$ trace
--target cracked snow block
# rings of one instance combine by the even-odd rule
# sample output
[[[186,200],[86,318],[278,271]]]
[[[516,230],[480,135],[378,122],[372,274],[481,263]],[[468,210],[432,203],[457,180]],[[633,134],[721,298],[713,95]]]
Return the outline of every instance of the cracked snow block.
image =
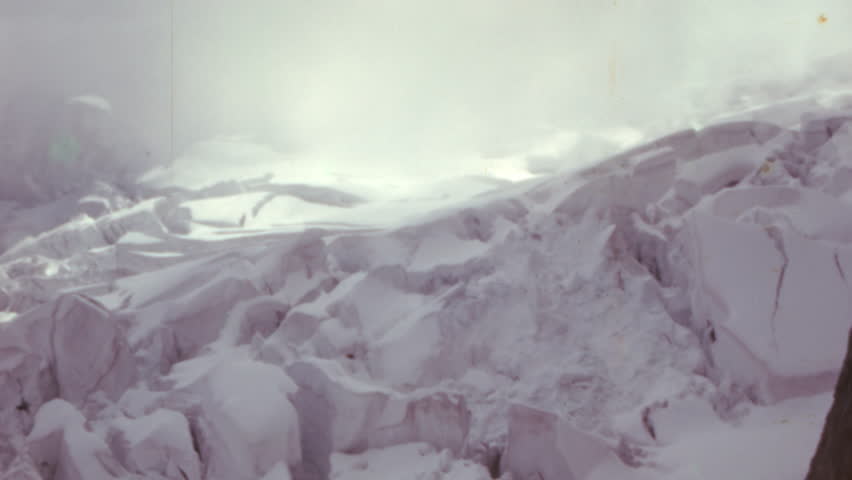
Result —
[[[32,427],[34,415],[41,405],[57,396],[58,391],[49,349],[51,325],[49,306],[41,306],[16,317],[10,322],[0,323],[0,451],[5,443],[20,434],[24,434]]]
[[[20,242],[13,246],[3,254],[3,258],[21,257],[28,255],[39,255],[56,259],[65,259],[77,252],[108,245],[94,221],[87,217],[79,217],[50,230],[38,234],[33,237]]]
[[[659,200],[669,191],[677,173],[677,155],[670,150],[644,159],[635,165],[632,171],[630,185],[631,191],[628,197],[638,211],[645,210],[640,207]]]
[[[287,312],[286,316],[280,323],[278,327],[268,338],[266,343],[270,345],[274,349],[279,345],[301,345],[310,339],[317,331],[323,321],[326,317],[295,309]]]
[[[396,237],[403,241],[412,242],[416,245],[425,237],[441,232],[446,232],[446,237],[468,242],[489,243],[497,233],[501,222],[515,224],[522,222],[528,211],[521,201],[502,199],[480,203],[474,207],[462,208],[447,215],[421,224],[401,228],[394,233]]]
[[[260,292],[249,279],[226,276],[215,279],[184,298],[180,301],[181,307],[172,320],[165,325],[173,331],[175,341],[174,345],[178,353],[178,358],[187,358],[195,355],[201,348],[219,338],[230,312],[240,302],[248,300],[258,296]]]
[[[831,134],[830,138],[823,144],[819,148],[817,152],[818,158],[823,161],[832,160],[848,163],[849,155],[852,151],[852,117],[848,120],[830,130]]]
[[[296,386],[280,367],[248,359],[230,359],[218,363],[207,372],[192,390],[201,394],[201,411],[196,420],[200,432],[198,440],[203,461],[206,467],[206,478],[219,478],[235,480],[254,480],[264,476],[281,462],[291,466],[298,464],[302,457],[299,416],[289,398],[296,390]]]
[[[747,388],[755,400],[774,402],[797,396],[814,394],[831,388],[844,352],[843,335],[849,328],[852,310],[846,273],[852,266],[852,247],[830,242],[845,237],[850,228],[849,213],[844,221],[826,222],[839,213],[837,204],[823,211],[809,206],[827,198],[799,194],[791,189],[765,187],[746,190],[720,197],[704,211],[697,211],[688,217],[685,229],[691,265],[694,269],[691,290],[692,307],[696,329],[710,332],[705,341],[719,372]]]
[[[637,209],[643,209],[645,205],[635,204],[633,196],[629,194],[631,190],[631,178],[623,173],[616,173],[593,179],[575,190],[554,209],[554,213],[565,216],[569,221],[577,222],[590,211],[605,211],[617,206],[633,207]]]
[[[800,129],[802,149],[807,152],[814,152],[828,142],[835,134],[839,132],[846,126],[852,124],[852,116],[846,115],[835,115],[822,118],[805,119]]]
[[[349,279],[354,281],[340,287],[334,292],[346,294],[342,299],[331,301],[324,312],[334,320],[325,321],[319,327],[319,335],[317,339],[330,348],[329,353],[333,353],[343,344],[361,338],[367,341],[378,340],[403,320],[426,306],[426,297],[408,290],[409,279],[406,270],[399,266],[385,266]],[[384,298],[385,302],[376,302],[376,298]]]
[[[594,166],[580,171],[579,176],[590,179],[596,177],[615,173],[622,169],[630,168],[631,164],[635,167],[644,162],[659,156],[667,156],[673,153],[679,158],[690,158],[694,156],[696,140],[696,131],[692,129],[686,129],[663,136],[644,144],[629,149],[601,162]]]
[[[271,248],[267,254],[257,261],[258,281],[269,295],[276,294],[278,298],[293,305],[328,276],[327,260],[328,250],[323,239],[323,233],[318,230],[308,230],[301,234],[285,239]]]
[[[497,267],[486,255],[452,265],[442,264],[435,265],[427,271],[405,271],[404,277],[407,291],[412,291],[420,295],[427,296],[439,295],[460,284],[474,278],[480,278],[494,272]],[[469,252],[464,252],[463,256],[467,257]]]
[[[564,214],[571,220],[577,221],[589,211],[609,211],[615,209],[644,212],[647,206],[661,199],[670,188],[676,176],[678,156],[670,151],[663,151],[642,159],[629,171],[602,176],[588,181],[568,195],[555,209],[554,213]]]
[[[163,226],[155,214],[152,210],[155,206],[155,202],[144,202],[136,206],[119,212],[106,215],[97,219],[96,226],[103,237],[103,241],[110,245],[115,243],[128,232],[134,231],[157,236],[162,236],[165,232]]]
[[[641,265],[662,285],[671,285],[672,273],[667,269],[666,254],[670,249],[670,242],[665,233],[653,225],[645,221],[637,212],[633,212],[630,216],[628,221],[618,226],[618,230],[622,236],[627,249],[632,252],[635,259]],[[632,262],[627,261],[625,267],[630,268]]]
[[[242,344],[249,343],[257,335],[264,338],[270,337],[288,316],[289,306],[272,297],[264,296],[247,301],[245,307],[240,309],[239,320],[236,333],[236,344]]]
[[[488,242],[494,234],[494,224],[497,213],[486,209],[479,209],[467,208],[458,213],[454,218],[454,223],[452,231],[459,238],[465,240],[476,240],[480,242]]]
[[[190,480],[201,480],[201,468],[200,459],[194,449],[188,421],[181,413],[166,409],[158,409],[147,415],[136,418],[120,418],[112,422],[113,430],[109,442],[116,456],[126,468],[133,473],[144,475],[149,478],[156,475],[164,478]]]
[[[330,471],[330,456],[332,452],[359,453],[372,448],[380,448],[403,443],[422,442],[459,454],[464,447],[471,420],[471,415],[462,397],[444,392],[418,392],[403,394],[366,384],[350,378],[335,363],[316,361],[312,362],[297,362],[287,367],[288,374],[300,387],[294,398],[294,404],[299,413],[302,429],[303,471],[326,478]]]
[[[204,257],[179,263],[159,271],[140,274],[117,280],[116,286],[121,294],[129,298],[125,307],[140,311],[150,307],[160,307],[176,299],[181,299],[183,303],[189,298],[214,282],[230,276],[249,277],[253,272],[253,266],[247,259],[235,254],[225,254]],[[157,316],[164,316],[162,311]]]
[[[594,208],[598,209],[607,207],[608,199],[615,199],[618,191],[623,191],[627,183],[627,179],[624,175],[618,174],[612,174],[591,180],[575,190],[563,201],[554,209],[554,213],[563,215],[570,220],[577,221],[588,211]]]
[[[702,129],[697,134],[696,159],[711,154],[717,153],[734,148],[750,145],[763,145],[782,133],[785,129],[770,123],[750,121],[729,122],[712,125]]]
[[[42,480],[50,477],[43,477],[39,472],[33,462],[24,455],[17,455],[12,461],[10,465],[0,474],[0,480]]]
[[[168,232],[181,235],[188,234],[191,230],[192,212],[189,208],[179,205],[176,199],[169,198],[169,199],[156,203],[154,211],[162,224]]]
[[[60,399],[55,399],[42,406],[37,413],[34,427],[27,437],[27,451],[40,471],[42,478],[53,478],[57,480],[112,480],[120,478],[127,478],[128,473],[115,458],[105,442],[91,430],[82,414],[72,404]]]
[[[777,138],[786,130],[772,123],[755,121],[738,121],[721,123],[709,126],[697,131],[693,129],[682,130],[662,137],[619,154],[580,174],[589,177],[591,172],[608,173],[615,173],[618,166],[629,168],[632,164],[634,169],[645,163],[658,157],[667,158],[671,156],[677,159],[679,163],[687,164],[693,161],[702,159],[706,156],[739,147],[751,145],[765,145]]]
[[[110,400],[115,400],[134,382],[136,374],[134,362],[123,328],[104,307],[85,297],[74,295],[60,297],[54,304],[52,329],[50,333],[50,345],[59,394],[64,399],[77,406],[83,405],[89,396],[97,392],[103,392]]]
[[[384,331],[376,330],[381,335],[370,342],[366,354],[367,367],[372,375],[397,388],[410,389],[433,386],[448,378],[460,378],[471,368],[488,363],[501,355],[499,345],[511,345],[519,336],[533,335],[536,330],[534,300],[521,285],[499,282],[483,282],[475,287],[464,281],[442,295],[440,302],[426,302],[424,298],[400,298],[402,304],[423,306],[390,322]],[[512,332],[494,327],[504,322],[513,324]]]
[[[529,210],[518,200],[508,199],[502,199],[479,204],[475,207],[463,208],[453,212],[448,216],[414,226],[404,227],[395,232],[397,237],[406,237],[410,241],[416,241],[429,234],[433,234],[437,231],[443,230],[460,240],[475,242],[488,243],[497,232],[500,220],[505,221],[511,224],[522,222]]]
[[[607,464],[620,465],[620,461],[610,447],[597,437],[574,428],[555,414],[526,406],[515,404],[509,408],[509,423],[506,450],[501,459],[500,470],[511,472],[514,478],[525,479],[529,478],[545,480],[583,480],[598,467]]]
[[[65,428],[84,424],[85,419],[79,411],[66,401],[59,399],[55,399],[43,405],[38,411],[35,424],[27,437],[27,452],[43,478],[55,478],[62,446]]]
[[[815,159],[811,160],[813,165],[809,172],[806,184],[810,187],[819,189],[833,196],[844,196],[848,199],[848,193],[852,188],[852,148],[852,121],[846,123],[837,130],[833,134],[827,141],[818,147],[814,154]]]
[[[852,208],[844,202],[818,191],[786,186],[756,186],[756,187],[728,190],[722,192],[706,204],[706,210],[714,215],[734,220],[765,225],[774,224],[800,232],[807,237],[841,244],[852,243]],[[815,215],[810,212],[820,212]]]
[[[52,302],[38,307],[18,316],[14,322],[0,326],[0,383],[12,382],[17,386],[11,391],[16,399],[0,395],[0,403],[13,402],[20,413],[30,415],[44,402],[58,396],[81,408],[92,394],[98,392],[115,401],[135,381],[136,373],[134,361],[122,326],[105,308],[85,297],[76,295],[65,295]]]
[[[695,204],[702,198],[717,192],[723,188],[736,186],[750,174],[755,172],[763,163],[769,151],[757,144],[732,148],[718,153],[706,155],[692,162],[681,166],[674,181],[673,187],[675,194],[691,205]]]
[[[12,423],[16,423],[21,431],[26,432],[32,425],[32,418],[40,406],[57,395],[57,388],[55,380],[46,358],[21,346],[0,346],[0,413],[10,424],[0,427],[0,432],[12,433],[6,427],[15,429]],[[0,330],[0,336],[8,335],[8,330]]]
[[[406,388],[415,388],[419,385],[434,385],[447,376],[455,376],[455,371],[463,370],[468,362],[454,350],[461,337],[451,338],[445,330],[451,316],[462,317],[464,313],[462,308],[448,312],[444,320],[439,313],[431,313],[424,316],[412,315],[400,317],[396,323],[391,325],[387,332],[372,344],[367,354],[367,366],[377,377],[386,379],[390,384]]]
[[[59,259],[65,259],[81,252],[114,244],[127,232],[134,231],[160,235],[165,230],[152,210],[160,199],[143,202],[135,206],[113,213],[106,211],[98,216],[94,210],[87,210],[89,216],[75,216],[77,211],[55,212],[51,215],[63,219],[61,225],[45,224],[31,232],[37,236],[19,243],[3,254],[3,258],[18,257],[25,255],[39,255]],[[79,200],[80,204],[102,205],[107,199],[100,197],[89,196]],[[45,213],[33,212],[32,215],[45,215]],[[95,207],[99,212],[102,207]],[[107,210],[113,207],[106,205]],[[96,215],[98,220],[92,220]]]
[[[344,274],[352,274],[357,272],[368,271],[382,266],[403,264],[405,260],[409,257],[416,246],[416,242],[409,241],[402,235],[398,234],[394,236],[367,236],[357,235],[341,236],[331,241],[328,246],[329,260],[335,270]]]

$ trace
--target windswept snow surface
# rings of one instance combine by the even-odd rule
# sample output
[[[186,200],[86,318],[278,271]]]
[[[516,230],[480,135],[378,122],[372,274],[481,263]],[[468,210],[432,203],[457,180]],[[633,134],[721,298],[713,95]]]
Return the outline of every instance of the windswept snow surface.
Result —
[[[816,443],[844,351],[852,310],[852,100],[837,93],[810,102],[790,102],[739,111],[729,121],[677,132],[601,160],[586,169],[548,174],[513,183],[489,177],[450,178],[428,184],[317,173],[242,139],[222,139],[203,145],[172,166],[149,173],[139,187],[143,200],[101,187],[98,213],[84,209],[92,197],[68,198],[28,209],[0,204],[4,227],[0,236],[0,479],[119,479],[407,479],[480,480],[489,478],[558,480],[681,479],[801,480]],[[540,170],[555,170],[556,157],[533,161]]]

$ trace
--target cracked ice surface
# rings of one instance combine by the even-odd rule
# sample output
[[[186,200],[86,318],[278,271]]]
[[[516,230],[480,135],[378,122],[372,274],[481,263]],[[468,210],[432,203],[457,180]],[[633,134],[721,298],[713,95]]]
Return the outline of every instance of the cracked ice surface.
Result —
[[[737,454],[782,442],[788,478],[800,478],[815,440],[821,416],[843,355],[850,315],[848,274],[852,271],[852,111],[819,110],[816,102],[794,102],[746,112],[734,121],[675,133],[608,158],[583,171],[558,173],[513,184],[476,177],[440,182],[428,187],[351,180],[347,187],[316,176],[295,183],[263,170],[281,160],[266,148],[223,140],[202,145],[170,172],[153,171],[139,188],[149,198],[138,200],[102,184],[92,195],[31,207],[0,206],[6,227],[0,234],[0,471],[3,479],[286,479],[433,478],[461,480],[503,477],[575,480],[626,478],[687,478],[746,466],[758,478],[763,460]],[[192,176],[200,161],[260,157],[259,171],[205,169],[203,177]],[[739,438],[710,462],[694,452],[714,449],[731,436]],[[800,121],[770,122],[779,111]]]

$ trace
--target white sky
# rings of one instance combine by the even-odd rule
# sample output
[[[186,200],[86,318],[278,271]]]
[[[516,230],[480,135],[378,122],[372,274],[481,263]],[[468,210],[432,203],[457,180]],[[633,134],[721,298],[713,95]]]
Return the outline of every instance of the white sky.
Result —
[[[118,113],[132,119],[153,142],[163,142],[170,88],[174,88],[176,133],[180,145],[218,133],[254,133],[278,147],[353,166],[380,169],[402,169],[428,174],[459,168],[460,159],[525,152],[558,130],[592,131],[619,126],[643,128],[685,124],[695,100],[711,105],[723,103],[736,76],[747,76],[755,82],[772,81],[801,72],[816,58],[852,48],[852,1],[804,2],[800,0],[319,0],[175,0],[175,59],[174,84],[168,63],[168,0],[79,0],[64,2],[41,0],[0,0],[0,61],[11,67],[0,73],[0,85],[27,85],[69,94],[100,93],[112,100]]]

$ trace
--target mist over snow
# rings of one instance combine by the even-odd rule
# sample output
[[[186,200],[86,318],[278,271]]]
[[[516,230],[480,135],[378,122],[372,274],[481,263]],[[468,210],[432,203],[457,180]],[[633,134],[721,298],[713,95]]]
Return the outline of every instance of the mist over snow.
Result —
[[[606,0],[520,2],[505,0],[429,1],[254,1],[190,0],[174,1],[174,72],[170,66],[170,1],[156,0],[146,2],[85,0],[57,5],[48,1],[3,0],[0,6],[0,104],[31,92],[71,95],[99,93],[115,104],[118,116],[131,124],[158,155],[168,155],[170,89],[174,89],[174,131],[178,155],[197,141],[220,135],[246,135],[321,168],[428,177],[505,170],[527,156],[556,155],[576,147],[577,135],[597,145],[559,163],[587,162],[600,151],[610,153],[643,134],[647,137],[724,110],[744,85],[759,93],[761,84],[773,84],[802,75],[819,59],[848,49],[852,42],[852,5],[844,0],[803,3],[799,1],[707,2]]]
[[[844,467],[852,422],[842,396],[852,393],[852,83],[852,3],[848,0],[809,3],[794,1],[462,0],[216,1],[206,0],[0,0],[0,480],[758,480],[802,480],[809,470]]]

